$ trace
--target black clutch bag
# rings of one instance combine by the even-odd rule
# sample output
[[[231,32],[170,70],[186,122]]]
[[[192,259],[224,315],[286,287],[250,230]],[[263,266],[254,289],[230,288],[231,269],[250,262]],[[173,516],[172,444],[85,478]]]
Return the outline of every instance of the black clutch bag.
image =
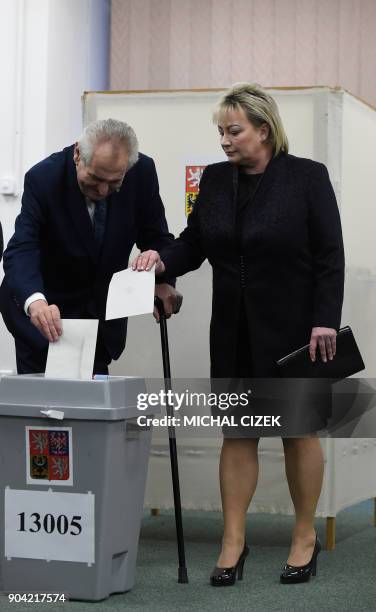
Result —
[[[366,368],[350,327],[347,326],[340,329],[336,337],[336,354],[332,361],[323,362],[320,355],[319,350],[317,350],[316,361],[312,362],[310,358],[308,344],[283,357],[276,362],[280,370],[281,376],[288,378],[328,378],[338,381],[359,372]]]

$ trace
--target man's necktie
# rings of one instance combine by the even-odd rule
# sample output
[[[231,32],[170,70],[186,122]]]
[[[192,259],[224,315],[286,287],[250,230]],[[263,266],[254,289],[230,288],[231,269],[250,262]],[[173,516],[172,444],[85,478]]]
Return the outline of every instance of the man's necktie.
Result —
[[[106,219],[107,209],[106,200],[100,200],[95,203],[95,208],[93,220],[94,233],[96,242],[99,248],[102,246],[105,231],[106,223]]]

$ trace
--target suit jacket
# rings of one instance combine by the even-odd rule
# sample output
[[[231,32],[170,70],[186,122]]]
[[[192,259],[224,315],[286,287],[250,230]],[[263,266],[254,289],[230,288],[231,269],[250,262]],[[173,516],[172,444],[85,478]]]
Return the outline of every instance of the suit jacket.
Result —
[[[212,317],[210,329],[211,371],[213,377],[236,376],[238,329],[242,300],[245,308],[247,323],[252,359],[250,376],[278,376],[275,361],[310,341],[312,326],[340,327],[344,279],[344,255],[340,219],[335,196],[324,164],[282,153],[270,160],[252,201],[245,210],[239,240],[236,221],[237,207],[238,169],[236,165],[226,162],[209,165],[204,171],[200,185],[200,192],[188,221],[187,227],[173,244],[161,253],[167,273],[178,276],[195,269],[207,258],[213,269]]]
[[[118,359],[125,345],[127,319],[120,319],[104,322],[105,308],[109,283],[114,273],[127,268],[129,256],[134,243],[142,250],[153,248],[159,250],[172,242],[173,236],[168,231],[163,205],[160,196],[157,176],[153,160],[141,153],[138,161],[126,174],[120,191],[108,197],[108,207],[106,229],[101,252],[96,245],[93,228],[85,199],[79,188],[73,156],[72,145],[38,163],[26,173],[21,212],[16,220],[15,231],[4,254],[5,277],[0,290],[0,310],[10,332],[37,348],[45,347],[47,342],[26,316],[23,309],[25,300],[35,292],[43,292],[50,304],[54,303],[60,308],[62,318],[100,318],[99,330],[113,359]]]
[[[3,253],[3,235],[1,221],[0,223],[0,261],[1,261]]]

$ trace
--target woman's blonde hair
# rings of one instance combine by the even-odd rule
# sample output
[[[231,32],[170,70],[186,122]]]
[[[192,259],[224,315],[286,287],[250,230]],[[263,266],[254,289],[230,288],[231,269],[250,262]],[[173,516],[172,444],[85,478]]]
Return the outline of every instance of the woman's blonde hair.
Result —
[[[281,119],[277,105],[273,97],[266,92],[260,85],[243,82],[233,84],[221,98],[213,115],[214,122],[218,123],[219,118],[229,110],[238,110],[242,109],[245,113],[248,119],[255,127],[259,127],[265,122],[269,127],[269,135],[267,140],[273,147],[275,156],[281,151],[288,152],[288,140]]]

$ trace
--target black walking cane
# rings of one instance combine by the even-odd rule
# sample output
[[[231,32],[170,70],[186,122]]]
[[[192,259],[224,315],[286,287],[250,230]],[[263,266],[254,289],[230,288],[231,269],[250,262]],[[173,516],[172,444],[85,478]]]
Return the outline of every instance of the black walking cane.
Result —
[[[168,425],[170,456],[172,478],[174,502],[176,531],[177,537],[179,568],[178,566],[178,583],[188,583],[188,577],[186,565],[181,503],[177,451],[175,429],[173,425]],[[163,365],[165,388],[166,393],[171,390],[171,377],[169,353],[167,327],[166,316],[163,303],[160,298],[155,297],[155,305],[159,313],[161,341]],[[169,422],[174,422],[170,420],[174,417],[173,407],[167,400],[166,405],[166,410]]]

